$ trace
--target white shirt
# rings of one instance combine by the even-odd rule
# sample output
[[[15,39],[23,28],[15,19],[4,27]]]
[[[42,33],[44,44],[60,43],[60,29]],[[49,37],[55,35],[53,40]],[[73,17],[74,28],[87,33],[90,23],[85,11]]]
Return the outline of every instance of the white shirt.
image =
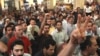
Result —
[[[91,13],[92,11],[92,7],[88,6],[90,7],[86,7],[85,5],[84,9],[86,13]]]
[[[65,32],[67,33],[67,21],[64,19],[62,22],[62,26]]]
[[[53,38],[56,42],[58,46],[59,46],[65,42],[63,41],[67,41],[68,40],[68,36],[64,30],[63,30],[59,32],[57,31],[59,30],[55,29],[54,32],[52,32],[51,36],[52,34]]]

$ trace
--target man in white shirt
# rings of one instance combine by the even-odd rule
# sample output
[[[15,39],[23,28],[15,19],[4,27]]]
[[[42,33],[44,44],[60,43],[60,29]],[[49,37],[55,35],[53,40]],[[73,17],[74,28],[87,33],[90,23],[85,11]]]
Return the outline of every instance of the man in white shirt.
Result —
[[[62,28],[62,22],[61,21],[57,21],[56,24],[56,28],[52,34],[50,35],[52,35],[54,40],[56,41],[58,47],[59,46],[60,46],[66,42],[67,42],[68,38],[69,39],[67,34]]]

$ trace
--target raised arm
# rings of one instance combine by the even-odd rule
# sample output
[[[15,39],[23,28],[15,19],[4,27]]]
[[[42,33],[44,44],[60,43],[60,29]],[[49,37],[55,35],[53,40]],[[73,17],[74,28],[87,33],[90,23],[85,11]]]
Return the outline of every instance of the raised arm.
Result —
[[[43,22],[41,23],[40,32],[39,30],[39,35],[43,34],[42,33],[43,28],[46,22],[47,17],[48,13],[47,12],[44,16]]]

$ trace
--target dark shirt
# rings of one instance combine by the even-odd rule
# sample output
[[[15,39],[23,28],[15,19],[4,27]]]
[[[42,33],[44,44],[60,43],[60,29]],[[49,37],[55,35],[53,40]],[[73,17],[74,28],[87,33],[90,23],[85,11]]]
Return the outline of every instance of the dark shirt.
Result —
[[[53,39],[51,35],[45,36],[47,35],[43,34],[38,37],[38,38],[39,50],[41,50],[43,46],[43,42],[47,39]]]
[[[1,41],[5,43],[6,45],[7,43],[9,39],[10,38],[8,38],[4,35],[1,39]]]
[[[39,50],[39,52],[34,55],[36,56],[44,56],[42,49],[40,52]]]
[[[44,56],[43,51],[44,50],[41,50],[34,55],[36,56]],[[55,53],[51,56],[57,56]]]

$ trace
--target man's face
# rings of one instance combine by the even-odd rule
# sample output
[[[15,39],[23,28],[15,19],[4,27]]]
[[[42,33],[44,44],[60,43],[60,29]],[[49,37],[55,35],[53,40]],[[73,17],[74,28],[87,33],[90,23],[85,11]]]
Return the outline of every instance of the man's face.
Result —
[[[47,21],[47,24],[51,25],[51,20],[49,18]]]
[[[56,21],[55,20],[51,20],[51,24],[54,25],[55,25]]]
[[[10,19],[6,19],[5,22],[8,23],[10,22]]]
[[[62,24],[61,23],[57,23],[56,28],[59,30],[63,29],[62,28]]]
[[[47,25],[45,25],[43,31],[46,33],[50,32],[49,31],[49,26]]]
[[[74,21],[73,18],[71,18],[67,21],[71,24],[73,24]]]
[[[23,25],[22,23],[23,30],[27,30],[27,24],[25,22]]]
[[[97,26],[95,25],[92,26],[92,31],[96,31],[97,30]]]
[[[92,44],[89,48],[89,53],[92,55],[94,55],[97,50],[97,46],[98,48],[97,43],[95,38],[90,40],[92,41],[91,42]]]
[[[46,55],[51,56],[54,54],[55,46],[50,45],[48,49],[46,49]]]
[[[24,47],[21,45],[16,45],[13,47],[12,54],[15,56],[22,56],[24,53]]]
[[[31,25],[35,25],[37,23],[33,20],[31,20],[30,23]]]
[[[88,23],[87,25],[87,29],[88,31],[92,30],[92,23]]]
[[[23,30],[21,26],[16,26],[16,28],[15,32],[19,38],[20,37],[23,35]]]
[[[8,35],[12,35],[13,32],[12,27],[8,27],[7,30],[7,32],[6,32]]]

